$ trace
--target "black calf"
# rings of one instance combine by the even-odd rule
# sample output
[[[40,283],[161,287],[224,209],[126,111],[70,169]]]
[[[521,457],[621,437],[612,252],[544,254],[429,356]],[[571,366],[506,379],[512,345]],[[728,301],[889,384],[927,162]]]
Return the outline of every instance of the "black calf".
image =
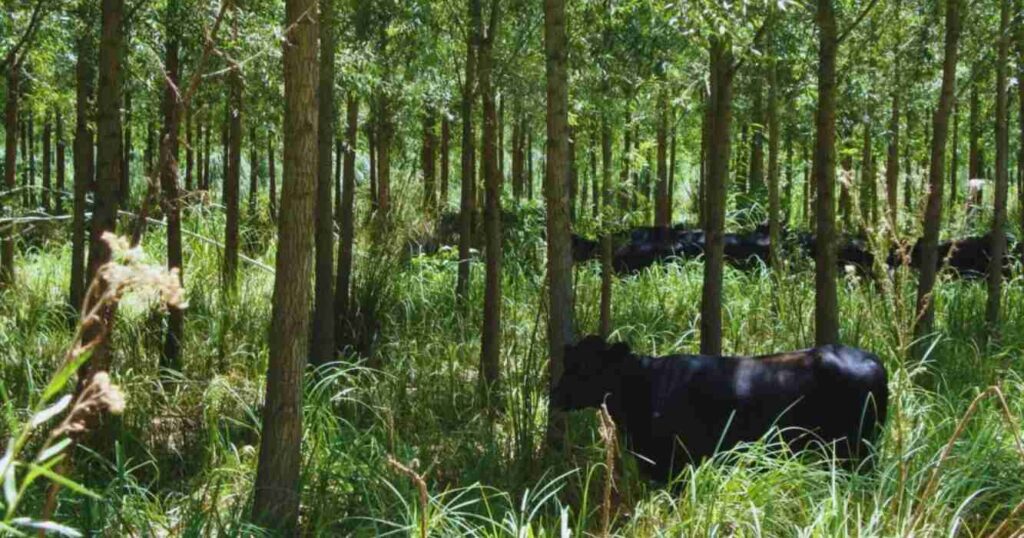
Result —
[[[865,457],[885,420],[888,394],[886,371],[875,354],[838,345],[754,358],[677,355],[659,358],[634,355],[626,344],[607,344],[597,336],[588,336],[576,345],[566,347],[564,373],[551,393],[552,404],[566,411],[597,407],[604,402],[632,448],[640,457],[642,467],[652,478],[664,482],[688,463],[697,463],[720,450],[727,450],[742,442],[756,441],[776,426],[792,449],[801,450],[816,442],[834,445],[838,457],[849,460]]]

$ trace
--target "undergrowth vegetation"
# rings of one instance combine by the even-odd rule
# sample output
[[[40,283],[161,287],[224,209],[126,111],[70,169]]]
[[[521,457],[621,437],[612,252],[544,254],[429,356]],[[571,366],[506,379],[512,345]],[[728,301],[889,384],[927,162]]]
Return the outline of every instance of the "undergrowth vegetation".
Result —
[[[672,486],[660,489],[644,481],[624,445],[614,460],[613,490],[606,500],[606,450],[593,412],[570,415],[567,451],[545,451],[546,393],[543,214],[538,205],[513,207],[514,222],[507,224],[502,377],[497,414],[483,413],[477,385],[483,270],[475,266],[467,309],[455,302],[456,253],[452,248],[417,257],[407,252],[410,237],[424,225],[402,210],[388,231],[367,227],[358,238],[351,353],[339,362],[309,373],[305,397],[302,525],[307,535],[416,535],[423,529],[437,536],[552,536],[602,534],[607,513],[611,534],[625,536],[981,536],[1024,528],[1024,454],[1019,443],[1024,412],[1024,283],[1018,273],[1005,288],[1004,319],[998,342],[984,343],[984,282],[943,279],[937,292],[938,332],[924,361],[909,361],[916,278],[904,269],[871,277],[848,274],[841,282],[842,341],[877,353],[888,368],[892,395],[888,422],[871,468],[853,473],[824,454],[791,454],[773,435],[684,472]],[[273,224],[259,219],[247,223],[241,286],[234,297],[219,292],[220,248],[204,239],[222,237],[219,212],[195,206],[186,213],[185,285],[188,303],[182,374],[157,368],[165,320],[156,305],[135,299],[122,303],[114,335],[112,376],[127,398],[115,450],[103,454],[78,447],[71,476],[100,495],[99,499],[63,492],[55,520],[104,535],[246,535],[260,531],[245,526],[255,474],[273,278]],[[62,229],[41,227],[27,237],[18,262],[19,285],[0,296],[0,374],[4,437],[29,418],[28,404],[60,363],[71,336],[66,298],[70,250]],[[813,339],[813,278],[806,261],[795,260],[786,272],[726,270],[724,347],[730,354],[756,354],[806,347]],[[612,339],[628,342],[640,354],[696,352],[702,273],[700,260],[655,267],[615,283]],[[577,333],[597,332],[600,269],[594,264],[576,268]],[[163,258],[162,229],[154,228],[143,245],[155,261]],[[32,490],[20,509],[37,514],[44,492]]]

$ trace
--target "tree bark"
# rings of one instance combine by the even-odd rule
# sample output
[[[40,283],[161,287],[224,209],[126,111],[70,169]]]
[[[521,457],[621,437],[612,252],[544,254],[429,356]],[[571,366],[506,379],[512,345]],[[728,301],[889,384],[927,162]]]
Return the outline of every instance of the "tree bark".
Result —
[[[612,209],[610,205],[612,198],[612,138],[610,124],[607,113],[603,113],[601,122],[601,156],[602,210],[599,214],[603,232],[601,238],[601,283],[599,332],[602,338],[607,339],[611,333],[611,305],[613,268],[612,263],[612,238],[605,225]]]
[[[523,140],[524,136],[522,122],[522,118],[519,112],[519,106],[515,107],[517,116],[513,123],[512,132],[511,175],[513,197],[518,200],[522,197],[524,190],[524,180],[523,176],[524,170]]]
[[[988,276],[988,295],[986,307],[986,318],[991,336],[998,336],[999,330],[1002,288],[1002,277],[1003,259],[1006,247],[1006,230],[1009,162],[1007,73],[1010,36],[1009,31],[1010,9],[1010,0],[1000,0],[1000,26],[996,67],[996,81],[995,134],[996,143],[994,207],[991,232],[991,243]]]
[[[340,209],[340,240],[335,288],[335,345],[340,349],[346,344],[347,324],[349,313],[350,284],[354,245],[355,166],[359,116],[359,106],[357,94],[350,92],[347,101],[347,123],[345,135],[343,170],[342,199]]]
[[[315,289],[311,347],[309,356],[312,366],[319,367],[334,359],[336,349],[335,334],[336,314],[334,310],[334,269],[333,202],[332,148],[335,137],[335,96],[334,92],[336,41],[334,0],[319,0],[320,12],[319,37],[319,67],[317,153],[317,173],[315,207]]]
[[[185,130],[185,150],[186,160],[184,184],[186,193],[192,191],[194,187],[193,183],[195,159],[195,148],[197,141],[195,134],[194,115],[189,109],[184,110],[185,118],[184,124]]]
[[[77,37],[76,52],[76,123],[73,147],[74,173],[72,231],[72,251],[69,290],[69,303],[77,311],[81,309],[85,297],[86,247],[86,194],[91,188],[94,176],[93,134],[89,126],[95,89],[96,68],[94,62],[96,48],[95,41],[96,18],[95,3],[88,0],[79,0],[77,14],[82,28]],[[13,169],[8,181],[8,186],[13,185]]]
[[[780,208],[779,175],[779,165],[780,131],[778,117],[777,65],[770,59],[766,69],[767,73],[768,91],[767,108],[765,112],[765,116],[768,133],[768,167],[769,233],[769,256],[771,267],[777,270],[781,269],[781,224],[783,216]]]
[[[972,81],[969,100],[969,144],[968,167],[969,165],[968,179],[975,179],[984,177],[983,164],[982,160],[980,142],[981,134],[980,101],[978,93],[978,82]]]
[[[937,107],[932,120],[931,154],[929,170],[929,192],[924,216],[920,274],[916,306],[918,317],[915,325],[916,357],[923,358],[928,348],[926,337],[930,336],[933,328],[935,310],[933,292],[937,272],[939,235],[942,218],[942,203],[945,174],[944,170],[949,118],[954,104],[960,28],[960,18],[961,0],[946,0],[944,60],[942,75],[942,84]]]
[[[222,278],[225,294],[233,295],[237,290],[237,271],[238,263],[240,203],[239,199],[242,127],[242,82],[240,66],[233,65],[228,76],[229,100],[226,104],[227,115],[229,119],[227,129],[226,161],[227,165],[225,170],[222,202],[226,208],[225,242]],[[232,13],[234,30],[237,36],[237,25],[238,11]]]
[[[160,176],[163,211],[167,221],[167,265],[170,270],[178,269],[179,277],[183,278],[183,257],[178,174],[179,131],[182,105],[178,91],[180,77],[179,56],[179,25],[181,21],[181,0],[170,0],[167,9],[167,25],[168,37],[165,51],[166,57],[165,64],[167,81],[163,93],[163,128],[160,139]],[[161,357],[161,367],[181,371],[181,345],[184,333],[183,309],[171,306],[169,310],[168,325]]]
[[[273,132],[268,132],[267,137],[267,142],[269,194],[269,212],[270,216],[273,221],[277,221],[277,195],[276,178],[275,155],[275,150]]]
[[[440,165],[440,196],[439,205],[442,212],[446,211],[448,207],[448,197],[450,173],[450,141],[451,135],[450,120],[446,109],[445,113],[442,116],[441,132]]]
[[[66,144],[64,134],[64,124],[62,112],[58,111],[56,115],[56,176],[55,213],[58,215],[64,215],[64,201],[66,185]]]
[[[656,139],[657,183],[657,191],[655,197],[655,226],[667,230],[671,224],[669,198],[667,155],[668,107],[668,100],[666,90],[661,90],[659,98]]]
[[[815,310],[816,329],[815,334],[815,345],[820,346],[838,343],[839,335],[838,304],[836,275],[837,263],[834,196],[835,192],[835,119],[836,101],[835,94],[836,78],[837,32],[833,0],[818,0],[817,5],[816,19],[819,30],[818,103],[816,123],[816,140],[813,165],[815,180],[817,184],[816,217],[816,261],[815,281],[816,287]]]
[[[472,238],[472,220],[476,205],[475,182],[475,156],[473,118],[473,105],[475,98],[477,79],[477,49],[479,44],[482,21],[482,11],[480,0],[469,0],[470,26],[467,33],[467,53],[461,109],[462,123],[462,141],[461,182],[458,255],[459,259],[456,286],[456,295],[459,302],[464,304],[468,296],[470,273]]]
[[[122,174],[120,180],[120,202],[123,207],[129,207],[131,191],[130,182],[132,148],[132,127],[134,122],[132,120],[132,93],[126,90],[124,100],[123,148],[122,146],[123,155]],[[146,148],[151,151],[150,145]]]
[[[272,312],[266,396],[263,411],[263,424],[252,514],[254,522],[284,535],[296,535],[299,511],[300,463],[302,455],[302,384],[308,347],[312,291],[309,276],[312,271],[314,232],[313,222],[317,176],[316,163],[308,157],[317,151],[318,124],[316,91],[319,78],[317,58],[318,18],[307,15],[316,11],[316,0],[287,0],[285,28],[289,28],[289,39],[283,48],[285,109],[284,114],[284,175]]]
[[[874,227],[877,223],[877,200],[875,163],[872,151],[872,125],[869,117],[863,124],[863,141],[861,157],[860,215],[863,228]]]
[[[393,120],[391,116],[390,98],[382,91],[379,98],[379,117],[377,137],[377,197],[380,214],[386,218],[389,214],[391,205],[390,194],[391,164],[391,148],[394,132]]]
[[[13,59],[9,62],[7,76],[7,88],[5,106],[5,152],[4,183],[5,189],[12,190],[17,187],[16,179],[18,130],[18,101],[20,81],[20,62]],[[14,282],[15,273],[14,260],[14,233],[2,233],[0,237],[0,289],[10,287]],[[7,211],[3,206],[5,198],[0,196],[0,211]]]
[[[502,263],[501,224],[501,198],[502,182],[500,136],[495,94],[492,80],[494,48],[500,17],[499,0],[491,0],[489,21],[479,49],[479,83],[483,112],[483,136],[484,140],[482,156],[485,174],[485,213],[484,217],[485,247],[485,289],[481,338],[480,378],[484,386],[485,395],[496,389],[500,380],[501,330],[501,305],[502,299],[501,276]]]
[[[423,175],[423,185],[424,191],[423,208],[425,215],[432,215],[436,210],[437,204],[436,183],[437,137],[436,133],[437,115],[436,110],[433,106],[428,104],[424,113],[423,122],[423,133],[421,157],[421,164]]]
[[[891,113],[889,123],[890,136],[887,150],[886,173],[885,177],[886,185],[886,197],[888,213],[887,217],[894,233],[898,232],[899,226],[898,218],[899,214],[898,194],[899,174],[900,127],[901,105],[901,98],[900,93],[903,89],[900,84],[901,67],[900,63],[900,26],[901,0],[895,1],[897,37],[893,52],[893,79]]]
[[[751,196],[752,200],[757,199],[763,191],[765,174],[764,169],[764,130],[766,123],[765,108],[763,102],[762,86],[759,78],[755,83],[752,114],[754,123],[750,126],[750,146],[749,171],[747,185],[747,191]]]
[[[257,198],[259,186],[258,167],[258,138],[257,140],[255,121],[250,123],[249,136],[249,173],[248,212],[250,217],[255,217],[257,210]]]
[[[203,132],[203,161],[202,174],[201,189],[208,192],[210,188],[211,172],[211,155],[210,134],[212,127],[208,118],[204,118],[205,120],[200,123],[200,127]]]
[[[44,211],[49,213],[51,209],[52,189],[51,161],[52,153],[52,125],[48,115],[44,124],[42,139],[42,203]]]
[[[708,103],[711,112],[705,118],[711,123],[708,127],[708,169],[705,188],[705,256],[700,323],[701,337],[700,350],[703,355],[722,355],[722,301],[724,254],[724,230],[725,208],[731,146],[733,63],[730,41],[727,37],[717,36],[710,41],[710,57],[711,88]]]
[[[564,347],[574,341],[573,320],[574,315],[571,248],[570,239],[569,170],[568,80],[567,61],[568,51],[565,0],[544,0],[544,37],[546,64],[547,139],[545,181],[547,248],[549,382],[553,388],[562,375]],[[565,428],[563,413],[550,406],[546,436],[549,446],[559,447],[563,444]]]
[[[950,189],[948,199],[948,204],[951,218],[959,197],[958,187],[959,151],[959,105],[958,100],[954,94],[954,100],[951,114],[953,121],[953,130],[951,148],[950,169],[949,173]],[[1019,158],[1017,163],[1024,163]]]

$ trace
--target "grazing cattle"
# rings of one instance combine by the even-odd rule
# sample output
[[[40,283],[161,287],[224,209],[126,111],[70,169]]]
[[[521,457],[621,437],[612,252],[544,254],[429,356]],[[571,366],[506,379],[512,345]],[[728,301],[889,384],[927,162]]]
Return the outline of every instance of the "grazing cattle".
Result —
[[[755,358],[678,355],[658,358],[634,355],[625,343],[608,344],[598,336],[588,336],[574,346],[566,346],[564,372],[551,393],[552,405],[565,410],[596,408],[605,402],[613,418],[625,434],[629,448],[639,456],[641,468],[654,479],[665,483],[686,464],[697,463],[719,451],[735,447],[738,443],[756,441],[776,427],[792,449],[801,450],[815,442],[833,445],[839,458],[852,461],[869,455],[870,446],[885,420],[888,394],[886,370],[874,354],[844,346],[829,346]]]
[[[991,256],[991,234],[986,234],[981,236],[973,236],[954,241],[941,241],[938,245],[937,269],[944,267],[948,259],[948,264],[955,274],[967,278],[980,278],[987,275]],[[909,263],[912,268],[920,270],[923,245],[920,238],[915,243],[909,254]],[[891,251],[888,260],[889,265],[894,268],[904,263],[904,253],[897,247]],[[1003,262],[1004,272],[1008,271],[1010,263],[1010,255],[1018,250],[1012,237],[1007,237],[1008,242],[1006,255]]]

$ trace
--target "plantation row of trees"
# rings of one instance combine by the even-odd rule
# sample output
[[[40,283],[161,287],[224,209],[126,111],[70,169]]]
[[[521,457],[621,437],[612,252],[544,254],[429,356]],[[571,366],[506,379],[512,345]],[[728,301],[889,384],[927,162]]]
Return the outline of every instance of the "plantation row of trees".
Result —
[[[817,235],[815,344],[837,343],[840,337],[836,246],[842,233],[883,230],[893,240],[924,234],[915,331],[923,339],[933,332],[937,247],[942,228],[965,197],[968,178],[992,179],[988,323],[998,329],[1010,180],[1010,80],[1024,74],[1024,21],[1009,0],[970,5],[962,0],[817,1],[807,6],[788,2],[736,5],[615,0],[474,0],[454,1],[243,0],[162,2],[7,0],[4,24],[5,152],[0,286],[17,286],[15,214],[70,214],[71,274],[68,303],[76,308],[105,285],[88,286],[111,254],[101,234],[115,230],[139,243],[152,216],[165,226],[167,265],[185,275],[181,214],[184,205],[209,204],[225,215],[221,284],[225,295],[237,293],[243,224],[271,217],[278,229],[266,399],[253,510],[254,521],[283,529],[293,528],[298,518],[302,380],[307,362],[322,366],[353,346],[349,329],[356,229],[368,226],[374,241],[387,241],[394,206],[414,200],[431,222],[458,207],[458,264],[453,290],[463,307],[483,309],[479,370],[484,406],[502,380],[502,204],[542,195],[546,212],[549,379],[558,380],[563,350],[575,334],[571,229],[586,229],[603,234],[600,333],[612,332],[612,231],[631,223],[668,227],[678,220],[696,222],[707,234],[700,326],[701,353],[722,354],[723,249],[727,215],[766,215],[776,260],[784,227],[808,227]],[[185,312],[169,310],[161,365],[180,372]],[[468,305],[474,238],[482,221],[485,292],[482,305]],[[83,380],[110,369],[109,356],[100,346],[80,373]],[[550,410],[548,445],[559,446],[563,419]],[[1024,137],[1024,85],[1019,85],[1019,137]],[[1024,158],[1017,154],[1017,187],[1024,181]],[[108,327],[117,314],[112,307],[101,314]]]

